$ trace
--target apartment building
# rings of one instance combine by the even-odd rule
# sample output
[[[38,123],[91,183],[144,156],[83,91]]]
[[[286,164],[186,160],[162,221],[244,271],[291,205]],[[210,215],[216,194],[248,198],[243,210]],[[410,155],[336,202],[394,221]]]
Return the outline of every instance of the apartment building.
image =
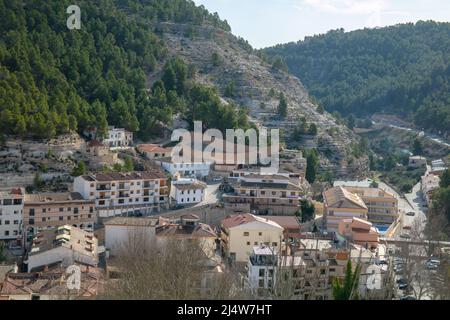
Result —
[[[23,188],[13,188],[8,190],[0,191],[0,240],[8,240],[19,241],[15,244],[19,244],[21,239],[23,224],[23,201],[25,192]]]
[[[324,217],[323,221],[324,225],[328,231],[334,232],[338,231],[338,227],[341,220],[355,217],[367,220],[368,208],[361,198],[357,195],[348,191],[348,190],[340,186],[338,187],[334,187],[327,190],[323,193],[324,209]]]
[[[96,215],[95,204],[93,200],[85,200],[79,192],[66,192],[64,193],[52,193],[26,194],[24,198],[24,228],[27,232],[27,236],[30,237],[39,232],[56,227],[62,226],[67,224],[81,229],[93,231],[97,217]]]
[[[222,255],[227,258],[229,263],[233,263],[236,262],[243,263],[247,262],[248,258],[252,251],[254,246],[262,244],[276,248],[281,247],[281,242],[283,239],[283,235],[284,229],[277,223],[265,218],[246,213],[247,214],[242,214],[230,216],[222,220],[220,225],[221,229],[221,245]]]
[[[97,239],[92,232],[85,231],[68,225],[64,225],[53,229],[43,231],[35,235],[27,255],[26,261],[24,261],[28,268],[28,273],[37,268],[48,266],[58,263],[64,263],[66,266],[74,263],[80,263],[96,267],[98,264],[98,243]]]
[[[156,170],[152,171],[121,173],[113,172],[79,176],[74,181],[74,191],[78,192],[82,195],[84,199],[94,200],[99,217],[103,218],[126,214],[147,214],[156,213],[163,209],[168,208],[169,189],[166,176],[163,172]]]
[[[302,189],[299,184],[295,183],[288,177],[276,174],[271,175],[253,174],[241,176],[237,182],[233,185],[234,193],[223,195],[223,200],[225,204],[225,208],[229,210],[241,212],[251,212],[257,214],[282,215],[294,215],[299,209],[300,204],[299,200],[302,194]]]
[[[259,297],[263,297],[269,294],[282,294],[281,298],[291,297],[300,295],[304,286],[306,265],[300,256],[286,256],[279,255],[276,248],[263,245],[253,247],[252,252],[248,259],[246,279],[251,291]]]
[[[143,155],[150,160],[163,158],[170,157],[171,155],[172,148],[165,148],[160,146],[156,144],[142,144],[137,146],[137,150]]]
[[[107,145],[111,148],[124,147],[129,147],[133,145],[133,133],[128,131],[123,128],[119,128],[109,127],[108,132],[107,138],[102,141],[103,143]]]
[[[205,199],[207,186],[205,183],[201,182],[196,179],[191,179],[182,178],[177,180],[172,181],[171,194],[171,198],[176,203],[180,205],[193,204],[201,202]]]
[[[395,196],[380,188],[354,187],[345,187],[345,189],[354,194],[358,195],[364,202],[368,209],[368,220],[376,224],[391,224],[398,219],[399,215],[398,208],[398,201]]]
[[[357,218],[353,218],[341,220],[339,224],[338,231],[339,235],[345,237],[349,242],[364,246],[368,248],[374,249],[378,247],[379,243],[379,237],[380,235],[377,229],[373,226],[371,222]]]

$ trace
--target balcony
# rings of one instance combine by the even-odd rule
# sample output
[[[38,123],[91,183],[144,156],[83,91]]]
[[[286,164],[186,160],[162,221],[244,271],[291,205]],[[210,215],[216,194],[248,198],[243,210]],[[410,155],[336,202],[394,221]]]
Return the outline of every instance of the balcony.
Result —
[[[105,185],[97,185],[96,188],[97,191],[104,191],[111,190],[111,185],[107,184]]]

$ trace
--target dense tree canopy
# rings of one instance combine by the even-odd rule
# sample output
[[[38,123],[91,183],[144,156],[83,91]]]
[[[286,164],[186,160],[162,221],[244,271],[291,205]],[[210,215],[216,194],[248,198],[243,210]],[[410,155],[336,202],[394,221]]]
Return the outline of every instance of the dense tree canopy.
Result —
[[[67,16],[66,9],[72,2],[64,0],[53,1],[35,0],[0,0],[0,137],[5,134],[42,139],[73,131],[82,132],[86,128],[96,127],[101,135],[105,134],[108,125],[120,126],[137,133],[144,140],[159,132],[160,126],[170,124],[173,114],[179,113],[188,118],[188,103],[197,103],[195,92],[211,90],[192,83],[193,72],[186,63],[179,59],[168,59],[164,43],[147,22],[169,21],[195,25],[204,23],[229,31],[228,24],[218,18],[217,14],[211,15],[202,7],[196,7],[192,1],[180,0],[166,0],[150,1],[122,0],[78,1],[81,11],[81,30],[69,30],[66,25]],[[213,89],[203,102],[203,107],[224,109],[225,114],[218,112],[215,120],[228,127],[246,122],[246,114],[235,106],[223,106]],[[161,81],[157,81],[149,91],[147,87],[147,76],[158,71],[158,65],[164,65]],[[216,110],[208,110],[208,121]],[[196,104],[191,108],[202,108]]]
[[[343,29],[331,31],[326,34],[307,38],[303,41],[281,45],[265,49],[264,53],[270,58],[283,57],[290,71],[301,79],[309,90],[329,112],[338,111],[343,114],[367,115],[382,111],[406,115],[419,126],[438,131],[450,131],[450,23],[421,22],[404,24],[378,29],[366,29],[346,33]]]

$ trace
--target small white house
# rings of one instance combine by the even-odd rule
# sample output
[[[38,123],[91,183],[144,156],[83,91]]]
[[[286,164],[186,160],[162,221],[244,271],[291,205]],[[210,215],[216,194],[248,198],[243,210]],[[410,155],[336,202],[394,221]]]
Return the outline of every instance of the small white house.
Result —
[[[103,143],[107,145],[111,148],[124,147],[128,147],[132,146],[133,142],[133,133],[128,131],[123,128],[119,128],[109,127],[108,134],[107,138],[103,140]]]
[[[172,182],[171,194],[171,198],[178,204],[192,204],[201,202],[205,199],[206,193],[206,184],[195,179],[190,179],[182,178]]]

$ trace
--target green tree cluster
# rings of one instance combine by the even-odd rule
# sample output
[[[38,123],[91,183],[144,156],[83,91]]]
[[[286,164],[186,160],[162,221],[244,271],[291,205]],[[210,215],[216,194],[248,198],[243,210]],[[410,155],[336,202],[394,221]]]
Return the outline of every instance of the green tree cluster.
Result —
[[[414,23],[401,24],[382,28],[368,29],[346,32],[342,29],[329,31],[325,34],[308,37],[301,41],[274,46],[263,51],[269,58],[282,57],[293,74],[300,78],[308,89],[330,112],[339,111],[345,116],[351,114],[365,116],[380,112],[386,112],[398,114],[424,128],[438,132],[450,132],[450,55],[450,22],[440,23],[432,21],[421,21]]]

